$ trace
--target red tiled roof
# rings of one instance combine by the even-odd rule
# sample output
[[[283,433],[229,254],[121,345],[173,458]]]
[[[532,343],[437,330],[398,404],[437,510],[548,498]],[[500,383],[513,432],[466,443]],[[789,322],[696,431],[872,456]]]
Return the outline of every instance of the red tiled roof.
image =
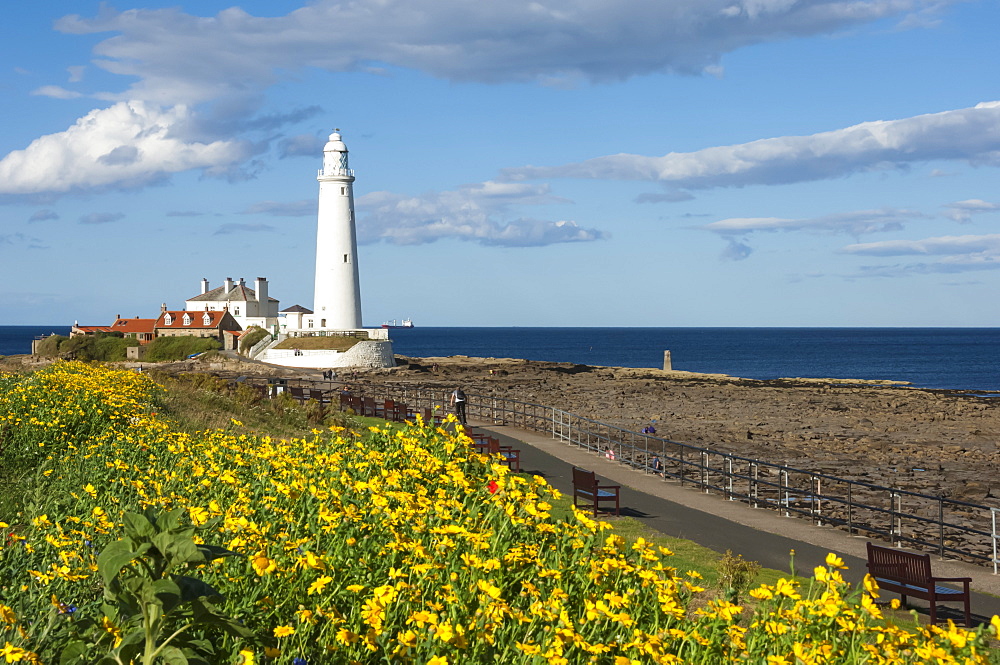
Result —
[[[170,311],[161,313],[155,324],[155,328],[159,329],[163,328],[170,329],[182,329],[217,328],[220,324],[224,316],[228,314],[226,310],[220,311],[213,311],[201,312],[180,310],[182,311]],[[169,325],[165,323],[164,318],[168,314],[172,317],[172,321]],[[184,315],[188,315],[190,323],[185,326],[184,321]],[[206,326],[204,322],[204,318],[207,313],[209,322]]]
[[[118,318],[112,325],[109,330],[126,334],[153,333],[158,319],[142,319],[138,318],[128,319]]]
[[[85,333],[106,332],[111,332],[111,328],[107,326],[86,326],[76,325],[73,326],[74,330],[80,331]]]

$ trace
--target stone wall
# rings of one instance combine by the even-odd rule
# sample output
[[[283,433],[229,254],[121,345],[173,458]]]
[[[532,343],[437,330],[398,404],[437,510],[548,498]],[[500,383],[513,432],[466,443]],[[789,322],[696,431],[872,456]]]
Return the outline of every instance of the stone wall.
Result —
[[[385,368],[394,367],[395,363],[391,341],[361,340],[345,352],[326,350],[300,350],[297,356],[292,349],[268,349],[256,359],[266,363],[288,367],[311,368]]]

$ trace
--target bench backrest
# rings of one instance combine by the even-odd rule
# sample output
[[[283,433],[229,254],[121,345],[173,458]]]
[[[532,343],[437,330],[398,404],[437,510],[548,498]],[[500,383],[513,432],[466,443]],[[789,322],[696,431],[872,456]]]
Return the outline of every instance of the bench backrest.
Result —
[[[596,473],[575,467],[573,469],[573,481],[574,487],[585,488],[592,488],[597,485]]]
[[[878,546],[869,542],[867,545],[868,549],[868,565],[869,573],[874,577],[880,577],[909,583],[926,584],[931,578],[930,556],[926,554],[917,554]]]

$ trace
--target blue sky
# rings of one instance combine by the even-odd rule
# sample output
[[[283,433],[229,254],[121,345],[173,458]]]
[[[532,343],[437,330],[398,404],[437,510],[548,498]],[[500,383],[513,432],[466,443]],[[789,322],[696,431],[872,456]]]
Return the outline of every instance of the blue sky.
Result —
[[[107,324],[116,316],[153,316],[163,301],[174,309],[199,292],[200,280],[266,276],[282,306],[312,305],[317,181],[323,142],[335,126],[342,130],[354,170],[365,325],[409,316],[422,326],[998,326],[1000,273],[1000,74],[996,44],[1000,4],[992,0],[763,0],[557,1],[377,0],[290,2],[114,4],[56,0],[7,4],[0,32],[0,89],[5,99],[0,153],[0,324]]]

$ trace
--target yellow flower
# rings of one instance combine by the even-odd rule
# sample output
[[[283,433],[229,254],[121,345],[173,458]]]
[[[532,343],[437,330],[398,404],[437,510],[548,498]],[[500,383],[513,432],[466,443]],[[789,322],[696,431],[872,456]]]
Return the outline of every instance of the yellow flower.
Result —
[[[261,552],[252,558],[252,565],[255,571],[260,577],[273,572],[277,569],[277,565],[275,561],[267,557],[263,552]]]
[[[290,626],[277,626],[273,631],[274,637],[280,638],[289,636],[293,635],[295,631],[294,627]]]
[[[205,524],[210,516],[208,512],[204,507],[190,506],[188,510],[192,523],[197,526]]]
[[[828,553],[826,557],[826,564],[831,567],[837,569],[846,569],[847,567],[844,562],[840,557],[833,553]]]
[[[448,665],[448,661],[446,657],[440,656],[435,656],[427,661],[426,665]]]
[[[325,587],[327,585],[331,582],[333,578],[329,576],[322,576],[313,582],[308,589],[308,594],[311,595],[315,593],[321,593]]]
[[[239,656],[243,659],[240,662],[244,665],[254,665],[255,661],[253,651],[244,649],[239,652]]]

